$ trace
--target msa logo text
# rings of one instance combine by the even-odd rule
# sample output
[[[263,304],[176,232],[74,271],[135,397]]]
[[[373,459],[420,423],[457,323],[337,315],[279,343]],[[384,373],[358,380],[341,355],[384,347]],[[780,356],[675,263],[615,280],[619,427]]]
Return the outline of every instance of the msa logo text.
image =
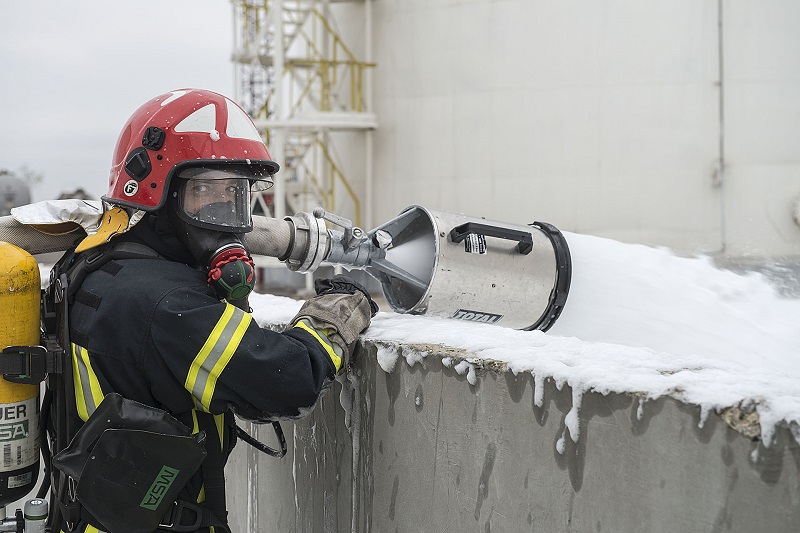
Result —
[[[487,323],[495,323],[501,319],[504,315],[491,314],[468,310],[458,309],[452,316],[452,318],[471,321]]]
[[[164,498],[169,489],[179,474],[179,470],[164,465],[147,492],[139,506],[152,511],[156,510]]]
[[[12,441],[27,438],[28,434],[28,420],[17,422],[4,424],[0,424],[0,441]]]

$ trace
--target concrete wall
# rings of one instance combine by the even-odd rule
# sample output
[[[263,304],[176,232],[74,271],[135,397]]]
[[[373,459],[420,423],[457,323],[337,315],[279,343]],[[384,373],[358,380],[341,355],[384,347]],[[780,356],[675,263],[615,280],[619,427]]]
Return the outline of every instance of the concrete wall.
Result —
[[[378,347],[368,342],[355,364],[354,378],[344,390],[338,383],[307,418],[283,425],[289,446],[287,457],[276,461],[240,443],[228,467],[229,507],[234,531],[311,531],[404,532],[478,531],[609,532],[786,532],[800,529],[800,448],[788,430],[780,426],[770,449],[757,442],[758,422],[727,411],[724,418],[741,428],[735,429],[713,412],[701,427],[699,409],[668,398],[643,403],[629,395],[585,393],[580,412],[580,437],[575,444],[567,434],[563,454],[557,451],[573,398],[568,385],[559,390],[552,381],[545,381],[541,408],[534,401],[534,383],[530,374],[515,376],[499,368],[479,370],[476,385],[442,363],[442,357],[464,356],[442,347],[411,347],[429,353],[423,362],[410,367],[401,357],[392,373],[384,372],[376,361]],[[270,427],[261,427],[258,435],[272,443]],[[404,347],[387,347],[400,353]]]
[[[682,251],[723,252],[733,257],[800,255],[800,229],[792,219],[792,204],[800,195],[800,104],[800,64],[795,56],[800,42],[800,3],[792,0],[680,0],[641,2],[619,0],[554,2],[535,0],[383,0],[374,2],[374,109],[380,125],[374,136],[375,178],[373,220],[380,223],[413,204],[517,223],[545,220],[567,231],[610,237],[622,241],[666,245]],[[340,20],[362,21],[363,2],[337,6]],[[345,35],[357,50],[364,33],[344,21]]]

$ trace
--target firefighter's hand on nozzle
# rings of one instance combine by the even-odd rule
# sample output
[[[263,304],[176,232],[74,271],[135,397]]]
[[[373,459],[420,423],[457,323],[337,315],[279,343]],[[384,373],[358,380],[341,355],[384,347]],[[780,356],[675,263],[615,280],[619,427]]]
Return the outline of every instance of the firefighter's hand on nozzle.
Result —
[[[355,294],[357,291],[362,293],[366,298],[370,307],[372,318],[376,315],[379,309],[378,305],[374,301],[371,297],[366,288],[351,278],[343,275],[338,275],[331,278],[324,278],[315,280],[314,286],[315,290],[318,295],[329,294]]]
[[[340,349],[343,360],[339,370],[346,368],[355,348],[359,335],[369,327],[371,317],[377,312],[377,306],[364,288],[349,278],[342,276],[337,276],[331,279],[316,280],[315,287],[318,295],[306,301],[292,322],[293,326],[302,320],[312,325],[315,329],[324,333],[326,337]]]

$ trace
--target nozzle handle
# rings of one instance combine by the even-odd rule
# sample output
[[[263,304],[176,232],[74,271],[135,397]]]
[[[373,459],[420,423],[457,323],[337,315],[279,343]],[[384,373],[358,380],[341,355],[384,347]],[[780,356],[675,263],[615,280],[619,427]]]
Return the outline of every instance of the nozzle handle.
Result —
[[[469,222],[455,227],[450,232],[450,240],[455,243],[460,243],[470,234],[476,234],[515,241],[517,241],[517,249],[520,254],[527,255],[532,251],[533,245],[533,240],[532,235],[528,232],[503,227],[499,227],[473,222]]]
[[[324,219],[341,227],[345,229],[353,229],[353,223],[348,219],[332,213],[326,211],[320,207],[315,207],[312,212],[314,216],[319,219]]]

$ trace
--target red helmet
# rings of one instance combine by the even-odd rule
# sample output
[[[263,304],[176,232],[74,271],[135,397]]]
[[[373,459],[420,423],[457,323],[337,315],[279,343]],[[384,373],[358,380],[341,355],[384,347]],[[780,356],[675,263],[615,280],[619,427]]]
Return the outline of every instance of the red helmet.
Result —
[[[101,198],[110,203],[150,211],[160,209],[165,202],[171,179],[179,170],[195,167],[223,170],[237,174],[252,181],[271,182],[271,176],[279,170],[279,165],[272,160],[263,141],[249,116],[236,103],[221,95],[207,90],[184,89],[172,91],[152,99],[134,112],[125,125],[117,142],[111,169],[109,192]]]

